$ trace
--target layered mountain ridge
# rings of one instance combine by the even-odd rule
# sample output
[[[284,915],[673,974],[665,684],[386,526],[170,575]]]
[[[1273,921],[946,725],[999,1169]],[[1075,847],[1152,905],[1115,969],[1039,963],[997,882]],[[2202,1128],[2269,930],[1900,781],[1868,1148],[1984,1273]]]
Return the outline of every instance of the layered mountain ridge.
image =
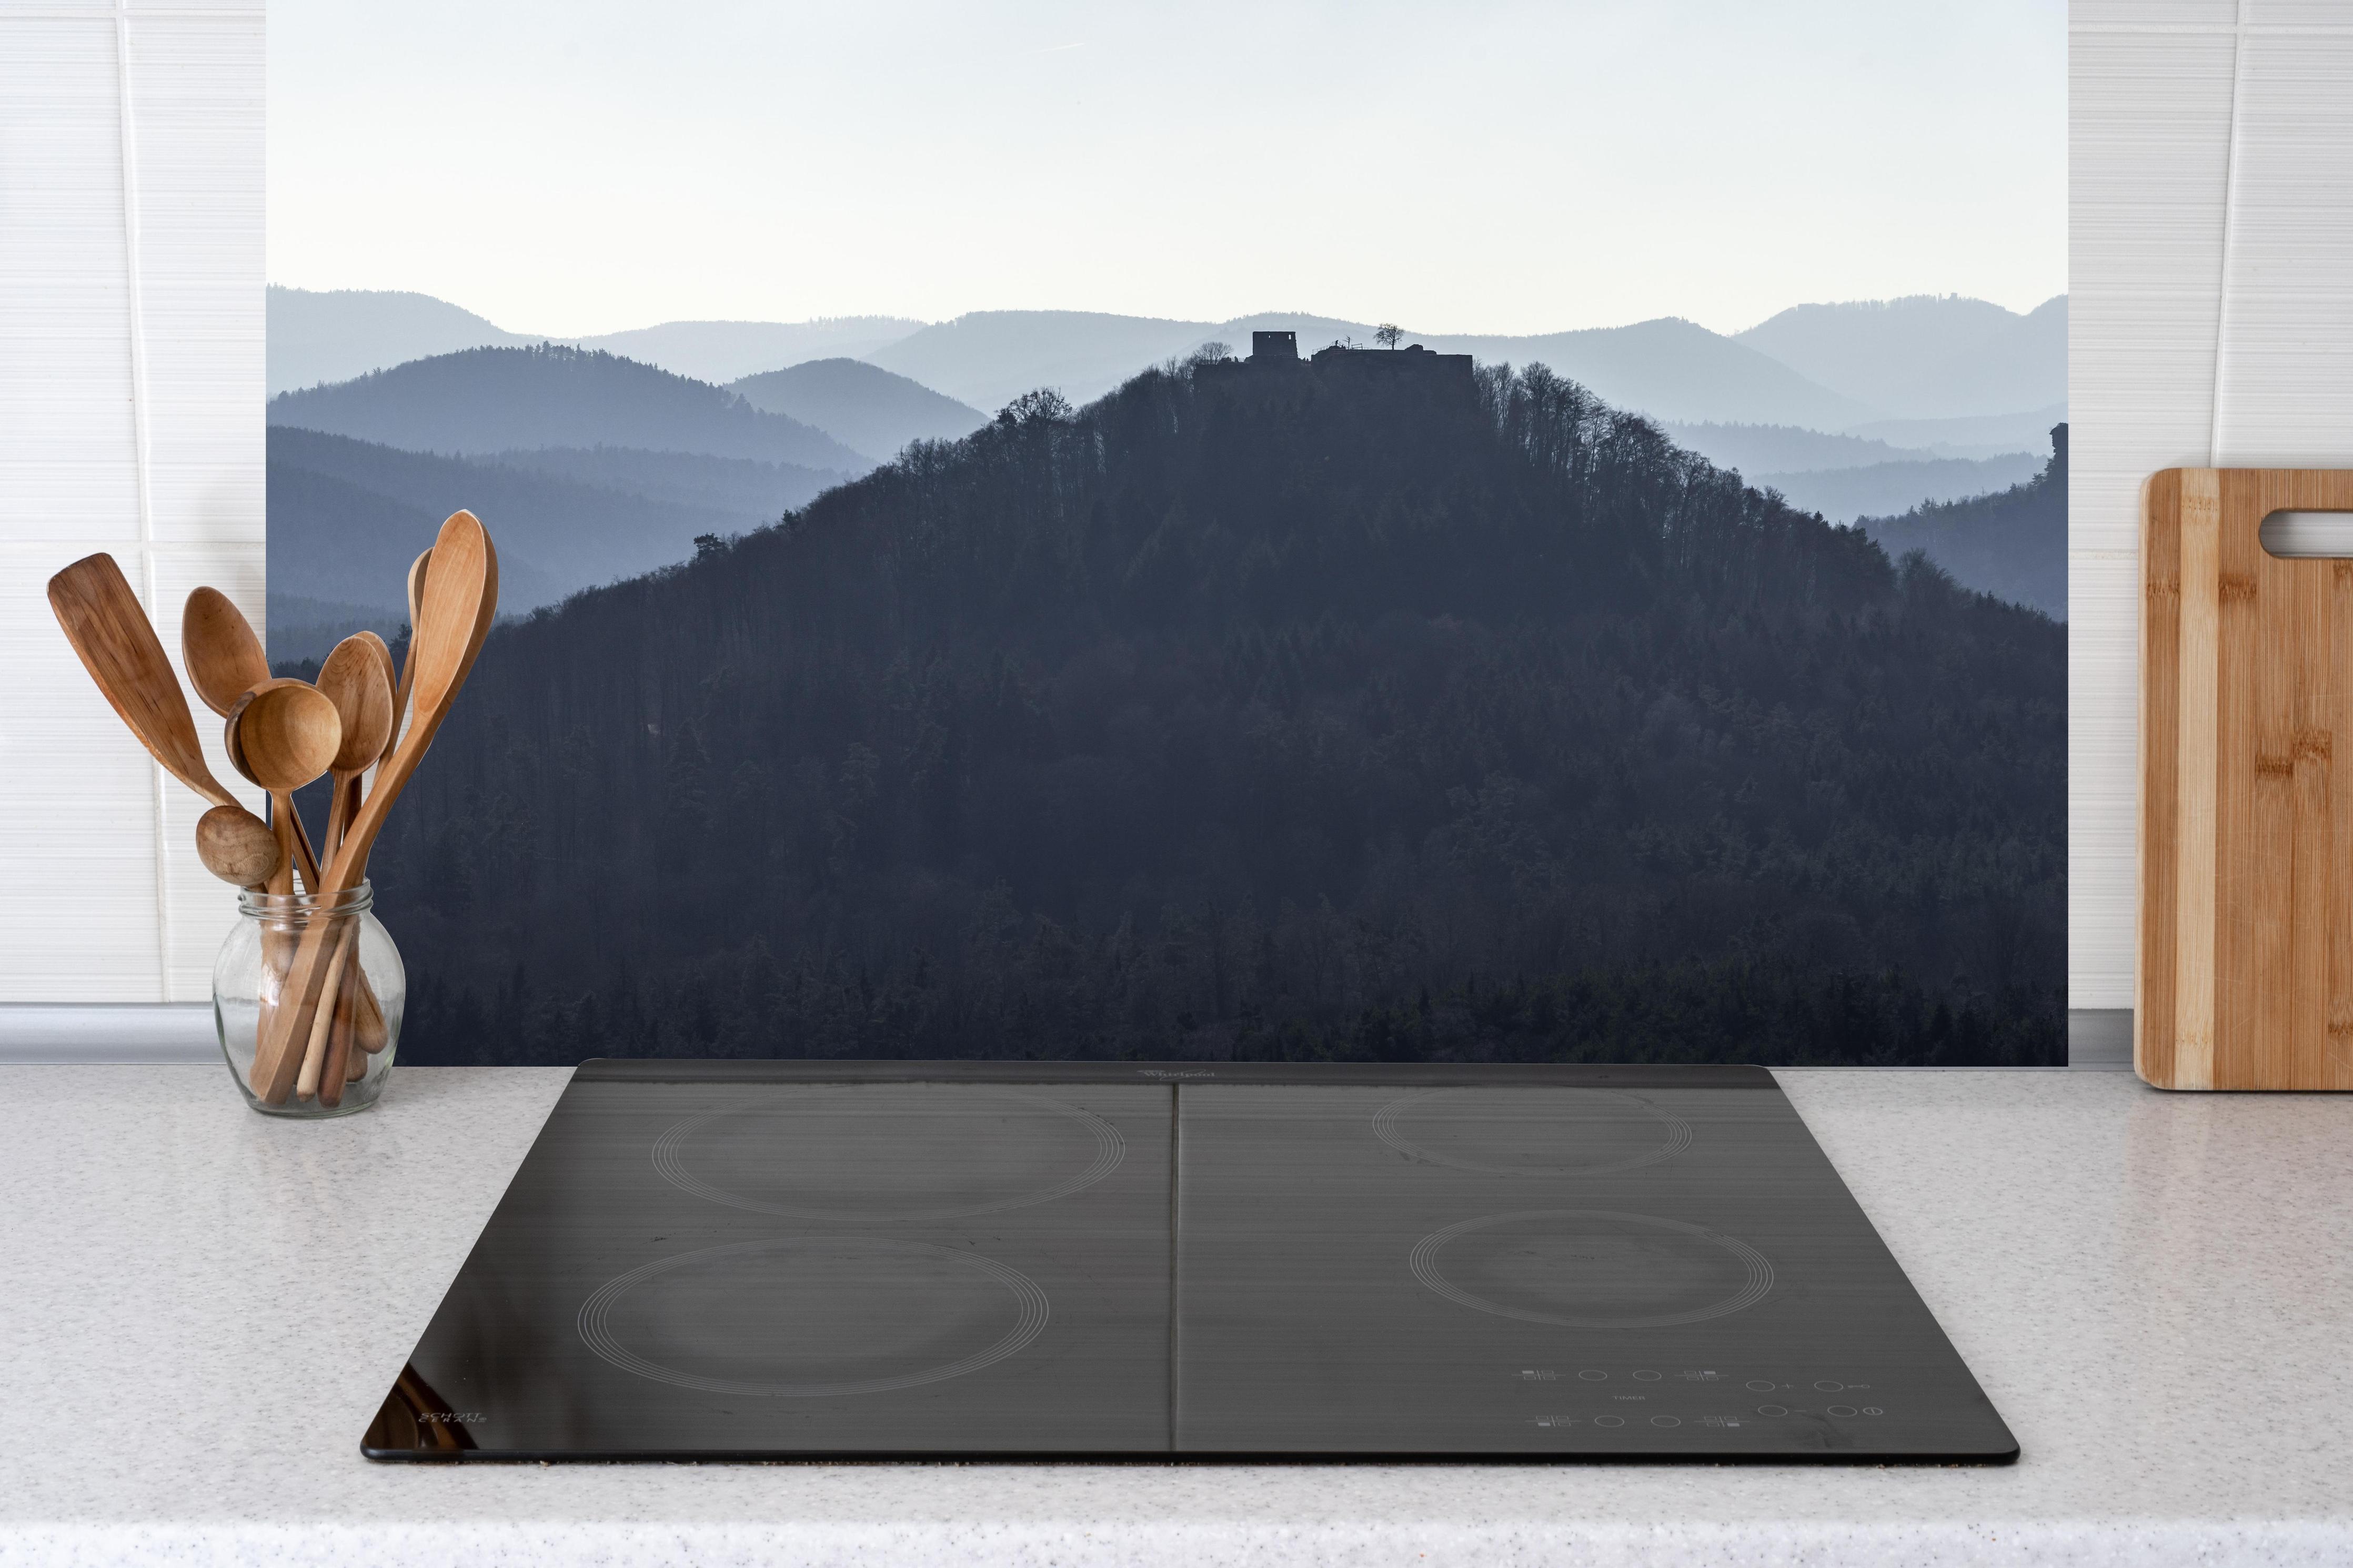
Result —
[[[1542,367],[1456,382],[1409,374],[1203,375],[1150,371],[1079,413],[1049,394],[1025,398],[961,442],[926,444],[750,534],[494,633],[473,681],[376,854],[376,882],[419,974],[405,1054],[454,1061],[490,1038],[514,1060],[596,1055],[1132,1056],[1165,1058],[2025,1062],[2063,1059],[2065,631],[1780,502]]]

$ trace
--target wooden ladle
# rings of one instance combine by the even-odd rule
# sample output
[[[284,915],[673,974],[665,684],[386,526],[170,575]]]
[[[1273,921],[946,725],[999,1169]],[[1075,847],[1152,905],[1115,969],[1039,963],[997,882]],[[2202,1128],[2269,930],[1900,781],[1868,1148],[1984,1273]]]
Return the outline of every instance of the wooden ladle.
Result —
[[[293,679],[269,679],[237,698],[225,722],[225,742],[242,773],[270,794],[281,847],[290,864],[301,859],[306,885],[314,895],[322,891],[321,870],[309,860],[294,818],[291,794],[324,774],[336,758],[342,742],[342,721],[335,704],[314,686]]]
[[[317,689],[333,703],[341,721],[340,744],[331,764],[331,804],[326,842],[331,855],[340,845],[352,812],[356,809],[355,790],[362,774],[382,756],[394,724],[393,689],[378,654],[362,637],[353,636],[338,642],[322,663],[317,678]]]
[[[47,595],[69,641],[109,702],[158,763],[214,806],[198,823],[198,857],[213,874],[239,884],[260,860],[255,836],[269,837],[270,832],[221,785],[206,764],[185,695],[142,605],[111,556],[101,552],[75,563],[50,578]]]

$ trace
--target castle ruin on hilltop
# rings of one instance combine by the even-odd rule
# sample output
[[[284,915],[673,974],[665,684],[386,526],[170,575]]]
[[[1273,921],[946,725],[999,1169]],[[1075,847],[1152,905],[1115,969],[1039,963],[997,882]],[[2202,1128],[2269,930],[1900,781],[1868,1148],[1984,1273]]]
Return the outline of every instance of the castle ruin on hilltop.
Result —
[[[1198,362],[1195,375],[1206,381],[1240,389],[1269,389],[1291,378],[1311,374],[1392,383],[1405,383],[1468,393],[1472,388],[1472,355],[1435,353],[1418,342],[1400,349],[1355,347],[1335,342],[1303,361],[1299,354],[1295,331],[1254,331],[1251,354],[1246,359],[1227,358]]]

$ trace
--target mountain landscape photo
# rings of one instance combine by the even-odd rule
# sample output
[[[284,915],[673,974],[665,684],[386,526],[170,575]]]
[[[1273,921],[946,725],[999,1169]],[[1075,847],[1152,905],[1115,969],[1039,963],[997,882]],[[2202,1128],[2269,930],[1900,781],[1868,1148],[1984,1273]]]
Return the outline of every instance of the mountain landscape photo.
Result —
[[[545,22],[494,5],[369,25],[332,6],[272,15],[267,254],[268,656],[299,678],[362,630],[406,656],[406,574],[454,509],[478,516],[500,551],[500,609],[463,692],[375,847],[368,872],[409,974],[402,1060],[481,1064],[628,1058],[2045,1065],[2067,1060],[2068,241],[2064,7],[1894,7],[1798,0],[1793,8],[1554,7],[732,7],[676,23],[631,5]]]
[[[1299,364],[1185,363],[1145,373],[1084,410],[1037,393],[961,441],[924,443],[764,528],[494,632],[473,682],[376,853],[380,904],[418,973],[405,1051],[422,1060],[567,1060],[585,1055],[1111,1056],[1258,1059],[1696,1060],[1733,1040],[1755,1061],[2042,1062],[2062,1059],[2065,629],[2046,615],[1966,588],[1932,561],[1791,508],[1546,368],[1432,371],[1375,350]]]
[[[2048,411],[2048,345],[2027,320],[1976,301],[1899,301],[1888,310],[1789,310],[1734,339],[1684,324],[1366,350],[1377,328],[1283,315],[1239,318],[1252,336],[1306,320],[1337,347],[1313,360],[1233,358],[1238,326],[1002,311],[713,384],[601,349],[513,341],[443,350],[270,400],[271,658],[299,674],[355,629],[405,638],[405,568],[459,497],[500,538],[505,624],[375,861],[380,902],[424,972],[407,1025],[411,1059],[571,1060],[582,1055],[1112,1056],[1231,1059],[1702,1060],[1737,1037],[1746,1060],[2032,1063],[2063,1058],[2064,451],[2005,450]],[[1996,390],[1971,403],[1911,397],[1906,363],[1969,362]],[[1031,375],[1086,387],[1126,374],[1083,409],[1048,381],[987,414],[905,372],[988,396]]]

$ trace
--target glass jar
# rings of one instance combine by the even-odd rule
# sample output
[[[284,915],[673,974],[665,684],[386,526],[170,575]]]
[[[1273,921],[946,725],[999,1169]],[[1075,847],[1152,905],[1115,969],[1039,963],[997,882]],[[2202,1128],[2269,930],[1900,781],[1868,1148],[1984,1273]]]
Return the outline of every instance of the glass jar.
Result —
[[[216,961],[213,987],[216,1028],[227,1065],[252,1108],[269,1115],[330,1118],[364,1110],[381,1095],[393,1066],[406,996],[405,971],[396,945],[372,911],[373,886],[364,880],[353,889],[327,897],[240,890],[238,921],[223,943]]]

